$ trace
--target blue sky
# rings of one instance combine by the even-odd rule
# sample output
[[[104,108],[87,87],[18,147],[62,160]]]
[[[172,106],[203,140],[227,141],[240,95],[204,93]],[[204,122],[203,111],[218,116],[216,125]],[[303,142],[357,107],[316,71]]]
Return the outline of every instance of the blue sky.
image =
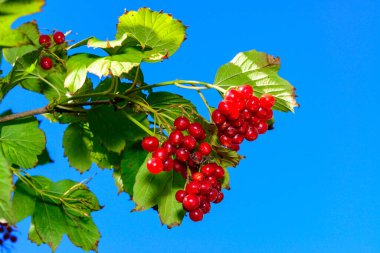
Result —
[[[126,9],[135,9],[145,6],[171,13],[189,26],[188,39],[174,56],[164,63],[143,66],[148,83],[182,78],[212,82],[218,67],[232,59],[236,53],[253,49],[280,56],[282,60],[280,75],[288,80],[296,87],[301,107],[293,114],[276,113],[276,129],[261,137],[254,143],[244,143],[240,152],[248,157],[236,168],[231,170],[231,191],[225,193],[225,200],[198,224],[185,219],[181,227],[169,230],[161,226],[156,212],[129,213],[134,206],[126,194],[117,196],[110,170],[102,172],[95,168],[81,176],[69,167],[61,147],[64,126],[42,122],[42,128],[47,132],[49,150],[56,163],[34,171],[57,180],[68,178],[80,180],[98,173],[89,185],[106,207],[93,215],[102,235],[99,252],[201,252],[312,253],[316,252],[373,253],[380,252],[380,164],[377,107],[380,79],[378,74],[380,10],[380,2],[375,0],[265,1],[236,0],[232,1],[115,1],[56,1],[48,0],[43,12],[23,19],[17,23],[35,18],[41,28],[72,30],[69,39],[77,40],[93,35],[102,39],[113,39],[117,17]],[[16,89],[3,102],[0,109],[13,108],[16,112],[42,106],[46,103],[38,96],[29,94],[26,100],[24,91]],[[51,252],[47,246],[38,247],[26,240],[30,219],[19,224],[20,241],[12,252]],[[81,253],[65,237],[57,252]],[[201,103],[195,93],[182,93],[201,107]],[[216,105],[220,99],[215,92],[208,92],[211,104]]]

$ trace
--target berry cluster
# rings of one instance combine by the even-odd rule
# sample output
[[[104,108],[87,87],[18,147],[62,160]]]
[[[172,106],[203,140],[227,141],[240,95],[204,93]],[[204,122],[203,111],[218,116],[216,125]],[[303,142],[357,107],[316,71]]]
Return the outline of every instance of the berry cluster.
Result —
[[[43,69],[48,70],[52,68],[53,67],[53,63],[52,59],[48,56],[47,56],[40,58],[40,65]],[[51,45],[52,41],[51,40],[51,36],[47,35],[40,35],[39,39],[39,43],[43,48],[48,49]],[[53,34],[53,39],[56,45],[57,44],[58,45],[64,43],[65,41],[65,36],[62,32],[58,31]]]
[[[223,179],[225,172],[223,168],[215,163],[209,163],[202,166],[199,172],[195,172],[192,174],[191,181],[187,183],[184,190],[177,190],[175,197],[178,202],[182,203],[184,210],[189,211],[189,216],[191,220],[196,222],[202,220],[204,215],[210,212],[211,206],[211,202],[215,203],[219,203],[223,200],[224,196],[221,190],[222,189],[220,180]]]
[[[0,239],[0,246],[3,246],[6,241],[11,241],[9,242],[13,243],[17,242],[17,237],[14,235],[12,235],[12,232],[14,232],[14,229],[6,223],[0,222],[0,235],[3,234],[2,238],[1,236]]]
[[[209,143],[203,141],[206,137],[206,133],[203,127],[200,123],[196,122],[191,123],[188,118],[181,116],[174,121],[175,131],[171,132],[167,140],[160,146],[157,138],[153,136],[145,137],[142,141],[142,145],[143,149],[149,152],[153,152],[152,157],[147,163],[147,167],[150,172],[154,174],[158,174],[162,171],[171,171],[172,169],[182,174],[185,179],[187,176],[187,168],[189,167],[191,171],[198,171],[200,166],[211,153],[212,149]],[[185,130],[189,135],[184,134]]]
[[[219,140],[222,145],[232,150],[238,151],[240,147],[239,145],[245,140],[250,141],[256,140],[259,134],[263,134],[267,131],[268,127],[267,121],[273,117],[273,113],[272,108],[275,103],[275,98],[269,94],[264,94],[259,98],[253,95],[253,90],[251,86],[247,85],[242,85],[236,89],[232,89],[227,92],[224,99],[219,104],[217,109],[212,113],[212,119],[217,126]]]

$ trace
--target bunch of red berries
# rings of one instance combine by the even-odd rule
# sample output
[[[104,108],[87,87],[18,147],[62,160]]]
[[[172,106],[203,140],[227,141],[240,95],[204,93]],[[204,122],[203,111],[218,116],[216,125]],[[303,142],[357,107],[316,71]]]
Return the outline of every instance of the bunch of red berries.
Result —
[[[147,167],[150,172],[154,174],[158,174],[162,171],[171,171],[172,169],[182,174],[186,178],[188,166],[193,171],[198,171],[200,166],[210,154],[212,150],[210,144],[202,141],[206,138],[206,133],[203,127],[200,123],[196,122],[191,123],[188,118],[181,116],[174,121],[175,131],[171,132],[167,140],[160,146],[157,138],[153,136],[145,137],[142,141],[142,145],[143,149],[149,152],[153,152],[152,157],[147,163]]]
[[[12,232],[14,232],[14,229],[6,223],[2,222],[0,222],[0,234],[4,234],[2,235],[4,236],[0,237],[0,246],[3,246],[6,241],[11,241],[9,242],[13,243],[17,242],[17,237],[14,235],[12,235]]]
[[[189,211],[189,216],[191,220],[196,222],[202,220],[204,215],[210,212],[211,206],[211,202],[216,203],[220,203],[223,199],[225,195],[221,192],[222,188],[220,180],[222,180],[224,176],[225,172],[223,168],[215,163],[209,163],[202,166],[199,172],[194,172],[191,177],[192,181],[188,182],[185,187],[185,190],[177,190],[175,197],[178,202],[182,203],[184,210]]]
[[[48,56],[44,56],[46,57],[42,57],[40,61],[40,65],[43,69],[48,70],[52,68],[53,67],[53,63],[52,59]],[[40,35],[39,40],[39,44],[46,49],[48,49],[51,45],[51,36],[47,35]],[[65,41],[65,36],[62,32],[58,31],[53,34],[53,39],[56,45],[57,44],[58,45],[64,43]]]
[[[227,92],[224,99],[219,104],[217,109],[212,113],[212,119],[217,126],[219,140],[222,145],[232,150],[238,151],[240,147],[239,145],[245,140],[252,141],[256,140],[259,134],[263,134],[267,131],[268,127],[267,121],[273,117],[273,113],[272,108],[275,103],[275,98],[270,94],[264,94],[259,98],[253,95],[253,90],[251,86],[247,85],[242,85],[236,89],[232,89]]]

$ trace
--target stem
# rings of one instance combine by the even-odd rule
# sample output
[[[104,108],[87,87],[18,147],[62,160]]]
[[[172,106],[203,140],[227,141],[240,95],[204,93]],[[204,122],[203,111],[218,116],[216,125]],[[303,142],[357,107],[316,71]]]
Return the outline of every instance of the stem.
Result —
[[[155,136],[155,133],[150,130],[138,121],[133,117],[127,113],[124,115],[126,115],[129,120],[130,120],[139,127],[151,136]]]
[[[46,105],[46,107],[35,109],[19,113],[17,113],[9,115],[2,117],[0,117],[0,123],[1,123],[17,119],[41,114],[48,113],[52,111],[52,109],[49,109]]]
[[[137,82],[138,75],[140,70],[140,65],[138,65],[136,72],[136,74],[133,82],[130,88],[128,88],[125,92],[125,94],[129,94],[127,93],[129,92],[136,86]]]

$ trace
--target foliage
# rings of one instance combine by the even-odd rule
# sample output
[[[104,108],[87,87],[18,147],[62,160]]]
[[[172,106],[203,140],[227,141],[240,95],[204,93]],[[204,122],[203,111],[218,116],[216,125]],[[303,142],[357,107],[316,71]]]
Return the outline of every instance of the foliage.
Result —
[[[170,15],[145,8],[124,13],[119,19],[115,40],[104,41],[91,37],[72,45],[66,43],[56,44],[48,48],[39,44],[40,33],[36,22],[28,22],[15,29],[11,28],[12,23],[19,17],[39,11],[44,4],[43,0],[25,1],[0,1],[0,51],[13,68],[7,75],[0,77],[0,101],[16,86],[41,94],[50,101],[45,107],[23,114],[4,113],[0,118],[0,218],[12,225],[30,216],[31,220],[29,239],[37,244],[48,244],[54,252],[66,233],[73,244],[87,251],[96,250],[100,234],[90,214],[101,209],[97,198],[84,182],[80,183],[69,180],[54,182],[43,176],[30,176],[26,171],[40,165],[52,162],[46,149],[45,135],[34,115],[41,114],[52,122],[67,125],[63,138],[63,147],[70,166],[82,173],[91,169],[93,164],[103,169],[112,169],[118,192],[127,192],[136,204],[135,211],[142,211],[152,208],[158,211],[161,222],[169,227],[180,225],[185,214],[181,204],[176,201],[175,194],[177,190],[183,189],[188,179],[172,170],[155,175],[147,171],[146,163],[151,155],[141,148],[141,140],[148,135],[156,136],[162,142],[166,140],[168,133],[174,130],[173,122],[178,117],[184,115],[193,121],[200,122],[207,131],[207,140],[213,148],[211,159],[226,170],[223,187],[229,189],[229,179],[227,167],[236,167],[242,158],[237,152],[228,149],[219,143],[215,125],[202,117],[193,103],[180,95],[163,91],[156,92],[153,88],[172,85],[198,92],[211,113],[215,109],[210,107],[202,93],[203,89],[214,89],[223,97],[228,89],[248,83],[258,95],[269,93],[277,99],[274,109],[285,112],[292,111],[297,106],[293,87],[278,75],[280,64],[279,58],[254,50],[240,53],[230,62],[220,67],[213,83],[196,81],[176,80],[152,84],[145,83],[142,68],[143,64],[161,62],[170,57],[178,50],[186,37],[186,26]],[[72,54],[72,49],[85,46],[102,49],[107,55],[103,56],[85,53]],[[51,57],[53,65],[48,71],[40,66],[41,57]],[[94,84],[88,73],[101,77],[101,81]]]

